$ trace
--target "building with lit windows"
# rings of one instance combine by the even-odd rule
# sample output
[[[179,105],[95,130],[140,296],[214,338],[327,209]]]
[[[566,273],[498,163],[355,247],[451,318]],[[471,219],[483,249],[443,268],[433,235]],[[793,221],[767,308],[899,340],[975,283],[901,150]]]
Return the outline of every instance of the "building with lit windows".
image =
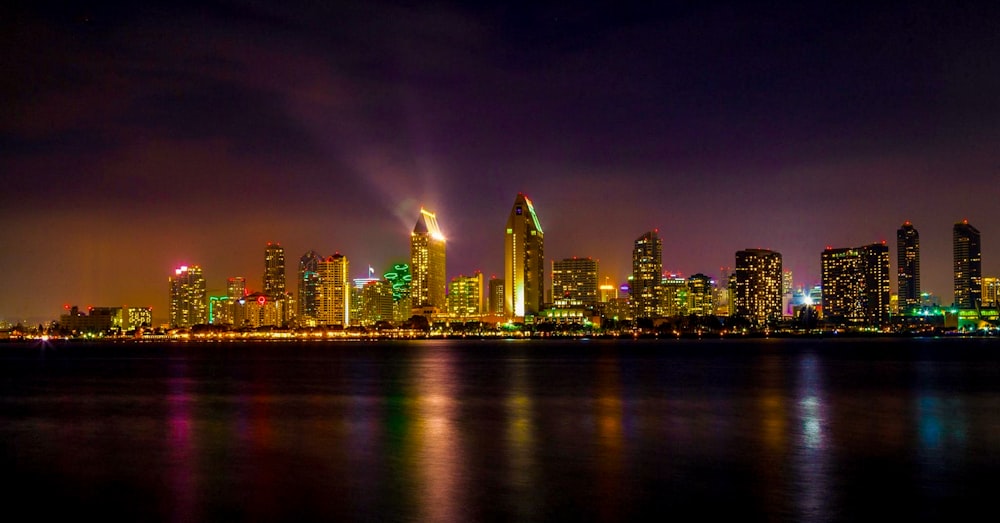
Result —
[[[175,327],[189,327],[200,324],[208,324],[208,309],[206,283],[200,267],[195,265],[191,266],[184,265],[177,268],[173,276],[168,278],[170,311],[170,326]]]
[[[503,315],[505,310],[504,305],[505,301],[504,300],[505,293],[504,286],[504,280],[492,276],[489,281],[488,286],[489,297],[488,298],[488,313],[495,315]]]
[[[411,306],[416,314],[446,310],[446,240],[439,227],[435,214],[421,208],[419,217],[411,234],[410,243],[410,267],[412,278],[410,285]]]
[[[731,280],[730,295],[732,315],[749,321],[753,326],[763,327],[782,318],[782,259],[780,253],[764,249],[747,249],[736,252],[735,267]]]
[[[855,248],[828,248],[821,254],[822,306],[823,316],[826,321],[837,325],[867,327],[882,327],[889,321],[890,301],[889,248],[885,243],[877,243]]]
[[[516,318],[537,315],[543,308],[544,292],[544,234],[531,200],[520,192],[516,198],[505,226],[504,259],[504,282],[505,303],[504,310],[506,316]]]
[[[660,294],[662,279],[662,241],[659,236],[657,228],[642,235],[635,240],[632,258],[632,278],[629,289],[634,318],[652,318],[660,316]]]
[[[371,326],[381,321],[393,322],[393,293],[391,284],[385,280],[374,280],[366,282],[361,290],[361,315],[357,323],[364,326]]]
[[[920,249],[919,234],[910,221],[905,221],[897,231],[897,307],[902,313],[907,314],[913,309],[920,307],[921,301],[920,278]]]
[[[1000,294],[1000,278],[994,277],[982,277],[982,305],[985,307],[997,307],[1000,303],[998,300],[998,294]]]
[[[317,302],[317,324],[322,325],[339,325],[345,327],[350,326],[350,307],[351,285],[349,274],[349,263],[346,257],[338,253],[321,260],[317,265],[317,272],[319,279]]]
[[[278,243],[268,242],[265,251],[265,269],[263,279],[263,293],[267,296],[274,298],[284,297],[286,289],[286,282],[284,250]]]
[[[273,327],[284,326],[286,314],[285,308],[288,303],[282,299],[276,299],[261,292],[254,292],[240,299],[234,305],[234,320],[233,324],[239,327],[255,328],[264,327]]]
[[[227,278],[227,298],[238,299],[245,296],[247,293],[245,277],[235,277]]]
[[[556,308],[593,308],[598,302],[598,261],[591,258],[581,258],[576,257],[552,261],[552,305]]]
[[[955,224],[953,228],[954,290],[954,305],[959,308],[968,309],[975,309],[981,305],[982,291],[982,277],[980,232],[966,220]]]
[[[448,300],[448,311],[455,321],[478,321],[484,312],[484,300],[483,289],[484,279],[482,273],[477,271],[471,276],[460,275],[452,278],[449,289]]]
[[[703,274],[699,273],[692,276],[687,279],[688,297],[688,314],[699,316],[711,316],[715,314],[715,303],[714,290],[715,282],[709,277]]]
[[[688,314],[688,289],[687,280],[681,276],[676,274],[666,274],[662,276],[659,288],[660,304],[657,315],[663,317],[672,317]]]
[[[298,263],[297,278],[297,308],[296,313],[298,324],[306,326],[315,326],[318,315],[318,305],[319,283],[318,265],[322,261],[322,257],[314,250],[309,250],[301,256]]]

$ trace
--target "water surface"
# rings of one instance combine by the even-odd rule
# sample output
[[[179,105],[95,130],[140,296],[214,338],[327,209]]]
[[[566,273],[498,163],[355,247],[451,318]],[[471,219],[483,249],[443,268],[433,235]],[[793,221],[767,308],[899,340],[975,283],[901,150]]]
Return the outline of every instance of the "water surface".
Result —
[[[257,521],[600,521],[729,518],[756,521],[967,520],[994,513],[1000,466],[1000,339],[882,340],[494,341],[438,341],[347,343],[209,343],[0,345],[0,455],[8,511],[46,518],[92,514],[113,520],[156,521],[252,520]]]

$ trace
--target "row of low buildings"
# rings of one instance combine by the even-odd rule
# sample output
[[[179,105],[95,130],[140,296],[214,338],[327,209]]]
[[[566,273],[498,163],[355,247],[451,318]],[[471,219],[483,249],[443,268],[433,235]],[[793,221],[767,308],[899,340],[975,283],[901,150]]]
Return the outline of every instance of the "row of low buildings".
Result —
[[[284,249],[275,242],[265,247],[262,291],[250,292],[243,277],[229,278],[226,295],[208,296],[201,268],[181,265],[170,279],[170,325],[178,328],[207,323],[246,327],[279,326],[372,326],[387,322],[396,325],[418,316],[433,322],[485,322],[528,321],[590,322],[665,318],[679,316],[728,316],[741,319],[750,327],[765,327],[793,315],[808,315],[834,325],[879,328],[888,325],[891,315],[915,314],[923,308],[919,268],[919,233],[906,221],[897,233],[897,301],[890,294],[889,249],[885,242],[849,248],[826,248],[820,255],[822,279],[820,287],[793,294],[790,271],[783,271],[781,254],[768,249],[747,249],[736,252],[733,269],[724,269],[717,279],[700,273],[686,278],[663,272],[662,241],[656,229],[634,240],[631,275],[626,285],[613,285],[608,277],[601,283],[598,261],[585,256],[550,261],[551,291],[545,291],[544,234],[532,201],[519,193],[504,226],[504,277],[485,279],[481,272],[446,279],[446,240],[433,213],[422,208],[410,236],[410,258],[395,264],[379,277],[369,266],[367,277],[351,279],[349,258],[339,253],[327,257],[310,250],[299,259],[295,294],[287,289]],[[955,307],[980,311],[996,303],[996,279],[982,277],[979,232],[966,221],[954,225]]]

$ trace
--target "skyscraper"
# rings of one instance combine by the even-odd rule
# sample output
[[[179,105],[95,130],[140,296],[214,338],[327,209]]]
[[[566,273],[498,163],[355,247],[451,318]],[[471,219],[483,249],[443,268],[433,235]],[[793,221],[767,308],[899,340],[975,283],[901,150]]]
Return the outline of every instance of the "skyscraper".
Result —
[[[246,289],[246,281],[244,277],[236,276],[227,279],[227,298],[235,300],[243,297],[247,294]]]
[[[598,262],[590,258],[580,258],[574,257],[552,262],[552,291],[553,306],[561,308],[580,307],[593,308],[598,301]]]
[[[735,269],[731,293],[733,316],[744,318],[756,326],[761,327],[772,321],[780,320],[782,316],[782,261],[780,253],[764,249],[745,249],[737,252],[735,258]]]
[[[313,249],[303,254],[298,262],[297,291],[297,315],[300,325],[308,325],[314,322],[318,317],[318,305],[319,283],[318,265],[322,261],[322,257]]]
[[[284,298],[286,287],[284,249],[277,243],[268,242],[265,251],[265,269],[263,279],[263,292],[266,296],[274,298]]]
[[[346,327],[350,325],[350,297],[351,283],[349,277],[349,263],[346,257],[338,253],[321,260],[317,265],[317,270],[319,281],[317,300],[317,320],[320,325],[340,325]]]
[[[659,316],[660,306],[660,294],[662,275],[662,242],[658,234],[657,228],[642,235],[635,240],[632,259],[633,277],[629,290],[635,318],[651,318]]]
[[[981,253],[980,232],[966,220],[955,224],[953,228],[954,284],[954,305],[960,308],[973,309],[979,306],[981,302],[982,282]]]
[[[919,307],[921,302],[920,277],[920,253],[919,234],[910,221],[905,221],[897,231],[897,273],[898,309],[904,313],[908,313],[914,307]]]
[[[170,313],[170,323],[172,327],[188,327],[200,324],[208,324],[208,315],[206,283],[202,273],[202,269],[198,266],[188,266],[184,265],[177,268],[174,275],[168,279],[169,285]]]
[[[529,315],[537,315],[543,307],[544,294],[544,247],[543,232],[531,201],[524,194],[518,193],[506,224],[504,249],[505,257],[505,314],[509,317],[523,317]]]
[[[688,313],[697,316],[710,316],[715,314],[714,285],[714,280],[703,274],[699,273],[692,276],[687,279],[688,293]]]
[[[488,299],[488,313],[496,315],[503,315],[505,309],[504,305],[505,301],[505,291],[504,280],[491,276],[488,285],[489,298]]]
[[[421,208],[419,217],[411,234],[410,249],[410,266],[412,277],[410,292],[413,309],[433,308],[441,310],[446,309],[446,241],[438,225],[435,214]]]
[[[822,306],[824,318],[836,324],[869,327],[881,327],[888,321],[890,304],[889,247],[883,243],[877,243],[855,248],[828,248],[821,254]]]

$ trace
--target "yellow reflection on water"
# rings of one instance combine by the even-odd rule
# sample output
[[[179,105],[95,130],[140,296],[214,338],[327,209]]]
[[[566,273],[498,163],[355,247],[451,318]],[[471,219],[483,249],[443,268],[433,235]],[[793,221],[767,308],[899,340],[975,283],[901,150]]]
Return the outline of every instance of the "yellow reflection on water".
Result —
[[[533,513],[535,508],[531,496],[539,490],[535,482],[535,431],[532,392],[524,362],[519,360],[510,362],[509,382],[506,388],[507,394],[505,401],[506,418],[505,429],[505,441],[507,452],[507,481],[512,487],[512,498],[505,501],[514,509],[518,519],[529,518]]]
[[[460,434],[456,421],[459,406],[456,396],[457,371],[454,367],[454,360],[447,350],[429,350],[416,363],[414,399],[412,408],[414,421],[406,455],[410,458],[416,477],[417,500],[422,521],[462,521],[461,476],[461,463],[464,458],[462,450]]]

